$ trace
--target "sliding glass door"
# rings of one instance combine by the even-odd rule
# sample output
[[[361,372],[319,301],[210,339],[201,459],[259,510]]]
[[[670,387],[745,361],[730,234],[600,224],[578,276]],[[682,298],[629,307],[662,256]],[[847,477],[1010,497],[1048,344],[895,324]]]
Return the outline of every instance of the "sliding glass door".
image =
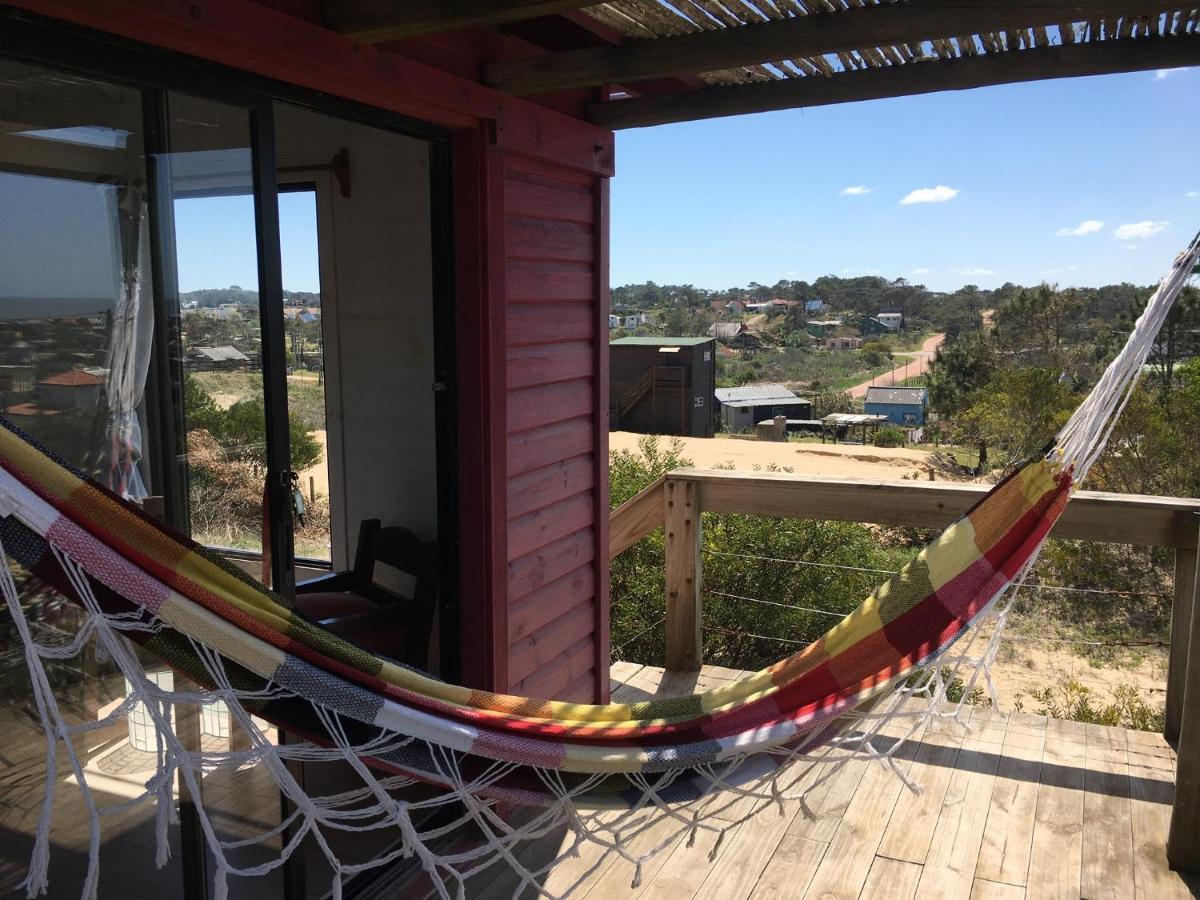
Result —
[[[204,543],[256,561],[252,568],[285,594],[292,589],[292,528],[283,319],[271,105],[254,93],[211,99],[138,82],[125,84],[0,57],[0,412],[7,422],[105,486]],[[174,851],[165,869],[155,865],[155,804],[134,803],[157,768],[156,744],[139,709],[121,713],[127,687],[113,665],[90,648],[48,664],[77,734],[72,740],[105,816],[101,897],[205,897],[208,878],[194,811],[181,784],[172,798],[180,815],[168,834]],[[0,769],[0,895],[16,894],[41,811],[45,752],[33,694],[7,612],[0,615],[0,723],[6,737]],[[50,897],[78,896],[88,865],[88,818],[76,790],[66,783],[56,790]],[[23,610],[39,640],[69,643],[83,621],[76,609],[29,572],[18,571]],[[224,803],[220,785],[207,777],[202,785],[218,836],[232,840],[279,823],[279,798],[272,793],[247,803]],[[231,733],[229,716],[215,704],[188,729],[206,750],[236,749],[243,736]],[[183,677],[147,655],[142,660],[148,676],[166,689],[187,689]]]

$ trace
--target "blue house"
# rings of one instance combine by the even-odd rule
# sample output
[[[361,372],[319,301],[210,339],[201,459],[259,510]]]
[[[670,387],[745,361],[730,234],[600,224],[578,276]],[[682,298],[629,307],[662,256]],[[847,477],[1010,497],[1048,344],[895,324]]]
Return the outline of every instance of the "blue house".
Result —
[[[888,387],[881,386],[868,388],[863,409],[867,414],[885,415],[891,423],[905,427],[920,427],[925,423],[927,402],[927,388]]]
[[[808,314],[821,312],[824,308],[823,300],[819,299],[810,299],[804,301],[805,313]]]

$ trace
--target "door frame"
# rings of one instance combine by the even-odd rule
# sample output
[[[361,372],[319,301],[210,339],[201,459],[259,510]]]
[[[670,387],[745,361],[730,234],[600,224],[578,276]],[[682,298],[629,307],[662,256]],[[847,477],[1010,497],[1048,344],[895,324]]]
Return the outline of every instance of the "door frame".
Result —
[[[459,464],[454,264],[453,186],[451,179],[451,130],[430,123],[307,88],[10,7],[0,6],[0,58],[89,76],[142,91],[147,137],[165,140],[163,98],[172,91],[247,110],[251,142],[268,453],[269,470],[283,477],[289,468],[284,324],[273,103],[286,102],[323,114],[425,140],[430,144],[430,185],[435,354],[435,422],[438,460],[438,536],[441,566],[439,595],[440,655],[443,677],[456,681],[461,668],[459,600],[460,566]],[[286,525],[271,528],[272,576],[276,591],[289,598],[294,595],[290,486],[273,477],[267,485],[270,521]],[[208,895],[206,868],[207,851],[195,812],[180,795],[183,892],[185,900],[201,900]],[[160,474],[173,470],[183,445],[182,422],[174,419],[182,398],[156,390],[146,398],[159,409],[160,427],[169,432],[152,452],[164,457],[150,462]],[[174,260],[173,248],[161,246],[160,228],[151,228],[156,303],[166,304],[163,260]],[[302,870],[295,855],[284,867],[284,898],[302,898],[305,894]],[[168,508],[168,521],[178,527],[186,524],[186,490],[176,484],[175,510]],[[169,365],[169,335],[155,327],[155,366]],[[267,372],[278,373],[273,388]]]

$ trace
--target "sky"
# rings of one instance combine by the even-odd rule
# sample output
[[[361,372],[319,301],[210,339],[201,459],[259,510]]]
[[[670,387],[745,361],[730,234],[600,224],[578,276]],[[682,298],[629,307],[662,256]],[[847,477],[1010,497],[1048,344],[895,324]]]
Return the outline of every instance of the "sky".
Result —
[[[611,285],[650,281],[722,288],[792,279],[875,274],[924,284],[934,290],[1046,281],[1064,286],[1155,282],[1200,226],[1200,116],[1196,115],[1200,68],[1038,82],[628,130],[617,134],[617,173],[612,182]],[[0,179],[0,197],[9,215],[0,218],[0,296],[111,296],[115,258],[110,222],[111,187],[8,175]],[[180,290],[258,284],[251,197],[178,199],[175,206]],[[319,291],[316,213],[311,192],[279,195],[285,289]]]
[[[179,290],[185,292],[205,288],[222,288],[234,285],[254,290],[258,287],[257,249],[252,198],[247,195],[179,199],[175,204]],[[315,195],[311,190],[279,193],[279,208],[283,287],[290,291],[319,292],[319,273]]]
[[[788,279],[876,274],[950,291],[968,283],[991,289],[1007,281],[1082,286],[1120,282],[1155,283],[1200,227],[1200,116],[1196,116],[1200,68],[1039,82],[618,131],[612,195],[611,285],[650,281],[718,289]]]

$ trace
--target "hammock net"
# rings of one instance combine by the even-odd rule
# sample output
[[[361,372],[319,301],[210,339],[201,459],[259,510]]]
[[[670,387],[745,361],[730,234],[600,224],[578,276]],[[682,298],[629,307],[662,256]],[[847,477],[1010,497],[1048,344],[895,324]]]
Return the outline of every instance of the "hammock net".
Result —
[[[348,876],[412,856],[440,897],[464,897],[468,879],[496,865],[514,870],[518,892],[539,891],[556,858],[528,864],[518,855],[523,845],[566,829],[568,854],[588,843],[621,855],[637,866],[685,834],[690,844],[704,831],[717,837],[764,809],[800,799],[852,759],[874,759],[905,777],[893,759],[902,743],[936,720],[960,720],[963,706],[947,701],[948,684],[961,678],[964,698],[980,685],[992,690],[988,673],[1012,595],[1024,580],[1052,526],[1102,450],[1169,310],[1200,256],[1199,235],[1162,280],[1126,343],[1086,400],[1043,454],[1012,472],[850,615],[805,649],[751,676],[693,696],[628,704],[588,705],[502,695],[447,684],[336,637],[292,610],[288,602],[49,455],[7,424],[0,432],[0,585],[21,640],[46,741],[46,795],[25,888],[34,897],[48,888],[55,774],[66,761],[89,814],[90,852],[82,896],[95,897],[99,883],[103,806],[75,749],[75,737],[136,714],[153,726],[156,767],[133,804],[155,803],[159,866],[169,858],[168,833],[181,791],[189,796],[213,861],[215,896],[226,897],[230,877],[267,875],[311,840],[331,868],[334,898]],[[214,771],[254,765],[269,776],[291,809],[278,826],[234,840],[223,837],[203,799],[202,778]],[[46,664],[80,654],[89,643],[115,663],[129,684],[126,698],[98,722],[71,723],[56,699]],[[84,609],[84,624],[69,643],[42,644],[26,619],[16,580],[32,576]],[[248,741],[241,750],[205,751],[181,725],[184,709],[210,708],[219,701]],[[339,833],[394,834],[393,848],[366,860],[345,860],[333,848]],[[306,787],[299,765],[334,764],[355,774],[357,786],[325,793]],[[167,688],[147,675],[134,650],[135,644],[196,684],[193,690]],[[267,722],[305,740],[276,744]],[[272,848],[267,861],[243,862],[247,848]],[[473,840],[448,844],[446,837],[466,831]],[[416,799],[407,787],[433,785]]]

